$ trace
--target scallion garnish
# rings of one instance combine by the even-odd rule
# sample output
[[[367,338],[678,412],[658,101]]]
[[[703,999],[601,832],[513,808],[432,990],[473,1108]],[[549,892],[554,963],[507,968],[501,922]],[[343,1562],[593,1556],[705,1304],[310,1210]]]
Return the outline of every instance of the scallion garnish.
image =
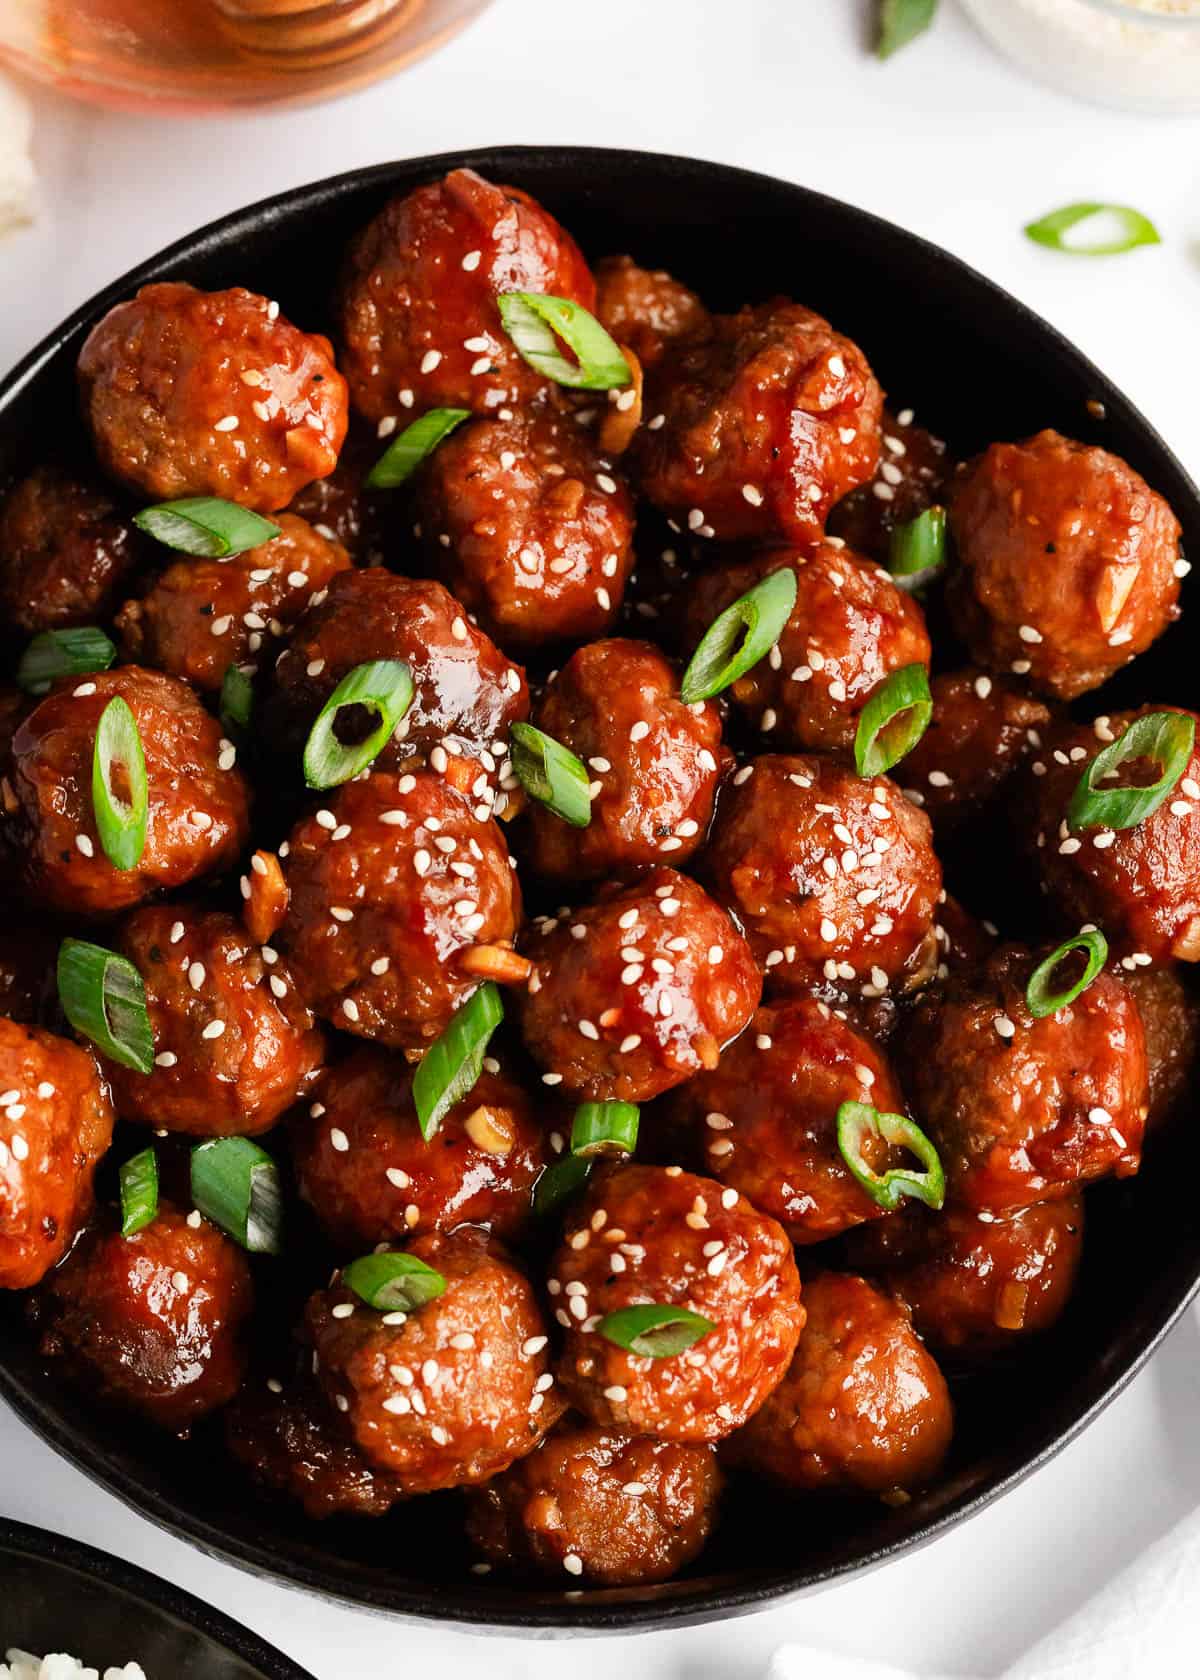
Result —
[[[495,983],[489,981],[480,985],[457,1011],[445,1029],[424,1054],[413,1075],[412,1096],[422,1136],[427,1142],[434,1136],[447,1112],[469,1094],[479,1079],[488,1042],[505,1014],[501,994]]]
[[[640,1110],[637,1104],[617,1100],[584,1102],[576,1110],[573,1120],[570,1144],[571,1154],[576,1157],[618,1156],[632,1153],[637,1147]]]
[[[937,9],[937,0],[880,0],[876,52],[881,59],[887,59],[930,27]]]
[[[246,730],[249,724],[253,706],[253,686],[250,676],[237,665],[230,665],[224,674],[219,699],[219,717],[224,724]]]
[[[681,682],[681,698],[686,705],[714,697],[739,679],[767,654],[781,633],[795,605],[798,579],[794,570],[785,567],[769,575],[725,609],[710,626],[695,649]],[[746,637],[734,651],[743,627]]]
[[[128,1237],[141,1230],[153,1221],[157,1214],[159,1193],[157,1160],[154,1148],[146,1148],[122,1164],[119,1170],[119,1180],[121,1207],[121,1235]]]
[[[382,1252],[364,1256],[347,1265],[342,1272],[342,1281],[368,1305],[382,1312],[400,1311],[411,1312],[442,1295],[447,1286],[443,1275],[414,1256],[400,1252]]]
[[[889,539],[888,570],[896,580],[905,580],[906,587],[911,588],[927,581],[944,566],[946,558],[946,510],[935,504],[911,520],[892,529]]]
[[[594,1161],[568,1153],[551,1162],[538,1177],[532,1191],[531,1203],[534,1216],[541,1218],[555,1212],[568,1200],[580,1191],[587,1182],[593,1169]]]
[[[45,694],[57,679],[103,670],[111,666],[116,657],[116,647],[103,631],[93,626],[44,631],[32,639],[22,655],[17,667],[16,680],[19,688],[36,695]]]
[[[141,975],[131,962],[109,949],[68,937],[60,946],[57,962],[57,990],[63,1010],[72,1027],[91,1040],[105,1056],[145,1075],[153,1069],[154,1044]]]
[[[1122,254],[1140,246],[1161,244],[1161,237],[1153,223],[1143,214],[1132,207],[1100,202],[1080,202],[1065,206],[1025,226],[1024,233],[1034,242],[1062,253],[1089,256]],[[1070,241],[1066,236],[1095,218],[1100,218],[1097,238]]]
[[[894,1211],[904,1198],[913,1197],[936,1210],[942,1207],[945,1196],[944,1172],[934,1145],[913,1121],[905,1116],[881,1112],[866,1104],[851,1101],[840,1104],[837,1115],[837,1140],[840,1153],[851,1173],[874,1202],[887,1211]],[[863,1146],[868,1137],[881,1137],[887,1144],[906,1148],[918,1158],[924,1169],[920,1172],[896,1167],[878,1175],[865,1160]]]
[[[1104,967],[1108,956],[1108,943],[1102,932],[1090,927],[1064,942],[1033,970],[1026,989],[1026,1003],[1032,1015],[1038,1019],[1051,1015],[1070,1004],[1087,989]],[[1086,952],[1086,960],[1081,974],[1071,985],[1057,992],[1051,992],[1050,987],[1061,964],[1077,951]]]
[[[1117,739],[1101,751],[1088,766],[1074,790],[1067,812],[1068,827],[1074,831],[1092,827],[1119,829],[1132,828],[1158,809],[1187,770],[1195,745],[1195,718],[1179,712],[1152,712],[1133,720]],[[1118,774],[1122,766],[1144,760],[1161,766],[1161,774],[1154,782],[1141,786],[1101,786]]]
[[[854,746],[856,769],[861,778],[875,776],[888,772],[917,744],[928,726],[932,715],[932,702],[925,665],[914,663],[893,672],[867,702],[859,717]]]
[[[321,790],[342,784],[364,770],[383,749],[412,703],[414,688],[410,667],[401,660],[382,660],[357,665],[338,684],[315,721],[306,743],[303,762],[308,787]],[[358,707],[376,715],[379,721],[368,735],[351,745],[342,743],[335,732],[341,712]]]
[[[427,412],[397,435],[366,477],[364,487],[371,490],[392,489],[404,484],[420,464],[438,445],[470,415],[470,410],[458,408],[437,408]]]
[[[251,1253],[280,1253],[282,1245],[283,1202],[278,1167],[272,1157],[247,1137],[219,1137],[193,1148],[190,1166],[191,1197],[197,1209]]]
[[[109,701],[101,716],[94,739],[92,785],[93,811],[102,849],[115,868],[124,872],[135,868],[141,860],[146,842],[149,798],[145,758],[136,720],[126,701],[118,695]]]
[[[510,726],[512,770],[527,792],[572,826],[585,827],[590,823],[591,807],[588,771],[579,758],[559,742],[528,723],[519,722]]]
[[[619,347],[594,316],[573,300],[546,294],[516,291],[500,295],[497,301],[502,323],[520,356],[545,377],[567,387],[583,389],[609,389],[628,386],[632,380],[631,370]],[[574,363],[563,356],[557,340],[561,339],[577,357]]]
[[[222,498],[196,497],[182,499],[147,507],[134,516],[134,524],[168,548],[196,557],[223,559],[259,546],[280,534],[280,527],[255,512]]]
[[[641,1357],[662,1358],[679,1354],[716,1328],[711,1320],[689,1309],[652,1303],[633,1306],[615,1311],[602,1318],[596,1328],[599,1334],[618,1347]]]

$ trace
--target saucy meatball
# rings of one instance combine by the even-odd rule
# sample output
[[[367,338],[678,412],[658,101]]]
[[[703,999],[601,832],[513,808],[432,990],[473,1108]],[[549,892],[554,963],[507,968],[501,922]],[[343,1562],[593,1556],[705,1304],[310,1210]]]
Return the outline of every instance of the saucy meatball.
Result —
[[[63,1256],[92,1209],[95,1167],[110,1145],[114,1122],[111,1100],[90,1052],[47,1031],[0,1017],[0,1250],[0,1288],[27,1288],[36,1284]]]
[[[885,571],[832,543],[822,542],[808,554],[781,548],[744,563],[718,568],[704,574],[693,588],[687,610],[693,646],[727,606],[768,577],[786,568],[796,573],[797,601],[770,653],[733,684],[729,693],[750,722],[780,747],[837,751],[852,747],[860,714],[867,701],[894,671],[914,663],[928,667],[931,649],[921,609],[912,597],[899,590]]]
[[[450,1230],[461,1224],[485,1225],[503,1236],[517,1235],[529,1218],[531,1190],[548,1160],[540,1118],[527,1092],[505,1073],[485,1070],[466,1097],[447,1112],[428,1144],[420,1132],[412,1097],[412,1069],[401,1056],[372,1048],[362,1050],[327,1073],[307,1117],[292,1129],[293,1154],[300,1190],[330,1237],[346,1250],[406,1238],[417,1230]]]
[[[439,446],[420,475],[418,505],[424,540],[456,595],[502,645],[519,651],[562,640],[582,640],[604,634],[616,622],[632,562],[633,511],[631,495],[574,420],[538,412],[522,412],[505,419],[481,417],[461,427]]]
[[[402,775],[380,771],[342,786],[325,805],[300,821],[289,838],[286,864],[290,903],[278,940],[308,1006],[347,1032],[403,1048],[419,1046],[436,1037],[479,982],[461,960],[475,945],[512,944],[521,915],[520,889],[498,826],[473,814],[470,804],[436,775],[421,771]]]
[[[134,665],[60,681],[21,723],[11,745],[11,796],[0,804],[0,830],[17,857],[25,885],[37,902],[65,912],[94,915],[129,907],[157,891],[173,888],[231,865],[245,843],[249,828],[248,791],[232,745],[186,683]],[[133,714],[144,753],[148,790],[145,846],[139,863],[129,870],[118,870],[103,853],[93,810],[92,765],[95,734],[104,710],[115,696],[125,700]]]
[[[628,255],[604,258],[596,268],[596,316],[617,343],[632,350],[644,369],[652,367],[670,345],[698,337],[708,326],[710,315],[699,297],[665,271],[643,269]]]
[[[695,535],[720,539],[777,537],[800,544],[818,539],[832,504],[873,474],[879,457],[880,389],[861,351],[816,314],[794,303],[776,301],[713,320],[709,332],[695,344],[683,343],[667,353],[647,374],[643,424],[632,448],[641,491],[652,504]]]
[[[908,523],[944,499],[944,489],[949,467],[945,443],[924,428],[916,425],[911,408],[894,415],[884,408],[881,424],[881,455],[874,479],[851,492],[831,510],[827,532],[844,540],[851,548],[884,563],[888,558],[892,530]]]
[[[240,1386],[246,1365],[246,1325],[254,1302],[250,1272],[244,1253],[214,1226],[160,1201],[154,1222],[126,1238],[110,1219],[89,1230],[45,1286],[46,1328],[40,1351],[90,1392],[112,1404],[133,1410],[172,1432],[185,1432],[198,1418],[229,1402]]]
[[[682,864],[705,843],[723,759],[720,714],[713,703],[683,704],[673,666],[653,645],[629,639],[596,641],[578,650],[547,686],[534,717],[537,727],[567,747],[584,762],[593,780],[590,820],[586,828],[574,828],[541,804],[532,803],[528,821],[528,855],[535,872],[549,879],[566,881],[628,874],[670,855],[672,864]]]
[[[137,561],[136,532],[107,491],[62,469],[48,466],[36,469],[11,491],[0,510],[0,618],[5,625],[28,634],[105,620]]]
[[[825,981],[851,983],[868,998],[888,990],[920,956],[929,936],[941,885],[941,869],[932,848],[930,823],[887,777],[860,778],[836,761],[816,755],[764,756],[737,773],[722,799],[703,866],[717,897],[737,915],[773,988],[806,990]]]
[[[546,381],[517,352],[502,325],[496,300],[504,292],[526,291],[568,298],[591,310],[595,299],[595,282],[574,240],[535,200],[519,189],[494,185],[467,168],[391,201],[351,244],[343,274],[339,306],[343,364],[356,408],[372,422],[438,407],[465,407],[476,412],[529,402],[546,391]]]
[[[959,561],[946,595],[956,627],[980,665],[1026,675],[1037,692],[1069,700],[1097,687],[1144,649],[1178,616],[1179,580],[1186,568],[1179,551],[1180,526],[1169,506],[1123,459],[1046,430],[1020,444],[994,444],[965,470],[954,489],[949,512]]]
[[[495,1567],[562,1582],[564,1572],[590,1585],[613,1586],[657,1582],[673,1576],[699,1553],[713,1526],[722,1479],[711,1446],[640,1438],[596,1426],[563,1427],[512,1468],[468,1496],[467,1534],[481,1556]]]
[[[1143,1028],[1135,1000],[1115,974],[1102,971],[1072,1004],[1038,1019],[1028,1009],[1024,992],[1038,958],[1019,945],[1001,946],[975,974],[952,976],[942,989],[918,1002],[904,1039],[907,1085],[916,1118],[938,1148],[951,1204],[998,1214],[1069,1194],[1082,1184],[1111,1173],[1121,1177],[1137,1172],[1147,1109],[1147,1069]]]
[[[542,1082],[588,1098],[643,1102],[681,1082],[702,1067],[715,1067],[722,1048],[747,1025],[759,1000],[761,984],[749,947],[731,918],[690,879],[661,866],[645,872],[632,886],[605,888],[593,903],[559,921],[542,920],[526,951],[534,965],[522,1003],[522,1026],[526,1047],[543,1070]]]
[[[1012,679],[970,668],[937,676],[930,685],[934,711],[928,728],[895,771],[907,796],[925,810],[935,824],[956,824],[988,803],[1041,740],[1041,733],[1050,722],[1051,712]]]
[[[857,1276],[825,1272],[805,1285],[807,1318],[791,1368],[766,1402],[729,1446],[729,1457],[791,1490],[807,1492],[846,1492],[886,1497],[918,1488],[936,1476],[949,1447],[953,1426],[952,1404],[942,1372],[914,1332],[907,1308]]]
[[[226,1447],[260,1487],[299,1502],[306,1516],[315,1520],[336,1516],[383,1516],[403,1496],[401,1487],[390,1477],[373,1466],[344,1435],[337,1414],[313,1383],[295,1382],[287,1387],[277,1379],[247,1382],[224,1413]]]
[[[1139,968],[1125,975],[1125,984],[1136,1001],[1145,1036],[1149,1084],[1149,1108],[1146,1128],[1153,1129],[1169,1118],[1190,1082],[1200,1048],[1200,1002],[1189,990],[1174,967],[1151,969]]]
[[[391,1474],[407,1496],[486,1481],[532,1450],[565,1409],[547,1362],[545,1326],[530,1282],[482,1232],[466,1227],[450,1235],[432,1234],[417,1238],[407,1251],[440,1273],[447,1285],[443,1294],[409,1314],[375,1312],[339,1283],[311,1298],[306,1316],[322,1388],[339,1411],[350,1438],[371,1464]]]
[[[347,429],[347,386],[333,363],[331,346],[323,336],[302,332],[280,315],[278,305],[241,287],[209,293],[185,284],[161,283],[142,287],[134,298],[112,308],[90,333],[79,356],[78,371],[84,417],[104,470],[133,491],[156,501],[195,496],[220,496],[266,514],[286,506],[303,486],[333,470]]]

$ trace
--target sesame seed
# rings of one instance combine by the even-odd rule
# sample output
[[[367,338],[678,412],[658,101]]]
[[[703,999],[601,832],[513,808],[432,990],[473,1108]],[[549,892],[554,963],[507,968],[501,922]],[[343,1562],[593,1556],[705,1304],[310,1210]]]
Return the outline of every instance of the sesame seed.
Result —
[[[438,366],[443,358],[438,350],[429,350],[424,356],[420,365],[420,373],[425,374],[433,372]]]
[[[168,1051],[162,1051],[154,1057],[155,1065],[164,1068],[170,1068],[175,1066],[178,1061],[178,1057],[174,1052]]]
[[[219,1019],[214,1019],[205,1026],[201,1035],[204,1040],[214,1040],[222,1036],[226,1029],[226,1021]]]
[[[239,423],[238,417],[234,415],[227,415],[215,423],[212,430],[223,433],[230,432],[238,429]]]
[[[632,742],[638,742],[646,738],[650,731],[650,724],[644,719],[640,719],[630,728],[629,737]]]
[[[575,1553],[567,1553],[563,1559],[563,1566],[566,1571],[574,1576],[581,1576],[584,1568],[582,1559]]]
[[[89,858],[94,857],[94,844],[88,835],[81,833],[75,836],[75,844],[78,850],[84,857]]]
[[[358,1006],[353,999],[347,998],[342,1001],[342,1012],[349,1021],[354,1022],[358,1022],[360,1017]]]
[[[552,1072],[542,1074],[542,1083],[548,1086],[555,1086],[561,1083],[563,1077],[561,1074]]]
[[[992,1024],[998,1035],[1005,1039],[1013,1039],[1016,1030],[1015,1025],[1007,1015],[1002,1014],[994,1017]]]

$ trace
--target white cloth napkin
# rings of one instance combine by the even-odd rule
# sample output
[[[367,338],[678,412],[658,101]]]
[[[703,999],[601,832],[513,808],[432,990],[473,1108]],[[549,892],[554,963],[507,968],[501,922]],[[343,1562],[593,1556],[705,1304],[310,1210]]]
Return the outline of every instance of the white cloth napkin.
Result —
[[[30,149],[32,121],[29,103],[12,78],[0,73],[0,234],[32,218],[34,175]]]

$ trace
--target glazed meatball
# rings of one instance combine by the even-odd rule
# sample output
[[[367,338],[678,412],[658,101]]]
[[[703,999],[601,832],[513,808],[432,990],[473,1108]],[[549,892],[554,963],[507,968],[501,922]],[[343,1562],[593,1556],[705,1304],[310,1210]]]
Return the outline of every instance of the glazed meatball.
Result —
[[[941,888],[941,869],[932,848],[930,823],[886,777],[860,778],[834,760],[815,755],[771,756],[740,770],[722,799],[703,866],[717,897],[737,915],[774,988],[806,990],[827,980],[851,984],[863,997],[879,996],[921,960]]]
[[[106,620],[137,560],[136,532],[106,491],[57,467],[41,467],[13,488],[0,511],[0,618],[5,625],[31,636],[45,630]]]
[[[545,1327],[531,1284],[512,1262],[480,1232],[466,1226],[454,1234],[420,1236],[407,1250],[445,1278],[445,1293],[409,1314],[375,1313],[341,1284],[312,1297],[307,1310],[307,1325],[317,1356],[320,1383],[341,1414],[349,1437],[372,1465],[389,1473],[407,1496],[486,1481],[532,1450],[561,1415],[564,1406],[547,1365]]]
[[[0,1288],[26,1288],[35,1285],[64,1255],[92,1209],[94,1170],[111,1142],[114,1119],[111,1101],[91,1053],[54,1034],[0,1017],[0,1223]]]
[[[1022,444],[995,444],[967,468],[953,490],[950,513],[959,563],[947,590],[954,623],[978,664],[1026,675],[1036,691],[1067,700],[1097,687],[1155,640],[1178,615],[1179,578],[1186,568],[1179,551],[1180,525],[1169,507],[1124,460],[1045,430]]]
[[[879,457],[880,390],[861,351],[818,316],[798,305],[778,301],[714,319],[706,337],[668,352],[647,377],[644,401],[645,424],[640,428],[633,449],[641,491],[653,505],[701,538],[776,538],[805,544],[819,538],[831,506],[873,474]]]
[[[722,1481],[712,1447],[634,1437],[602,1427],[567,1427],[546,1439],[536,1451],[468,1497],[467,1532],[477,1551],[493,1566],[562,1583],[564,1571],[590,1585],[614,1586],[656,1582],[672,1577],[700,1552],[713,1526]]]
[[[884,1113],[903,1113],[906,1104],[895,1078],[879,1048],[818,999],[806,997],[759,1009],[749,1030],[725,1053],[715,1071],[698,1073],[670,1099],[670,1118],[688,1135],[710,1174],[741,1192],[756,1208],[781,1222],[794,1243],[805,1244],[825,1239],[883,1212],[854,1179],[840,1155],[836,1132],[837,1113],[842,1102],[868,1103]],[[868,1143],[868,1163],[878,1173],[902,1162],[881,1138]]]
[[[572,1402],[595,1424],[678,1442],[717,1441],[742,1425],[784,1376],[804,1321],[799,1278],[785,1231],[731,1188],[677,1169],[630,1165],[606,1172],[568,1217],[564,1242],[551,1263],[548,1290],[565,1333],[558,1375]],[[643,1303],[687,1307],[714,1326],[684,1352],[656,1358],[629,1352],[604,1337],[596,1327],[608,1314]]]
[[[308,1006],[347,1032],[399,1047],[418,1047],[436,1037],[479,982],[462,964],[463,955],[477,945],[512,944],[521,915],[520,890],[498,826],[473,814],[469,803],[432,772],[403,774],[378,772],[346,784],[291,832],[286,861],[290,903],[278,940]]]
[[[360,1051],[327,1074],[307,1117],[292,1130],[293,1154],[300,1190],[333,1241],[347,1251],[406,1238],[417,1230],[450,1230],[462,1224],[485,1225],[505,1237],[519,1234],[529,1216],[531,1191],[548,1158],[537,1110],[523,1087],[502,1072],[485,1071],[466,1097],[447,1113],[428,1144],[421,1135],[412,1098],[412,1069],[401,1056],[372,1048]]]
[[[730,1459],[794,1491],[855,1493],[885,1497],[910,1492],[934,1478],[948,1450],[953,1426],[951,1399],[942,1373],[913,1330],[907,1309],[858,1276],[824,1273],[805,1285],[807,1319],[793,1362],[782,1382],[728,1449]]]
[[[246,1384],[224,1413],[226,1447],[260,1487],[299,1502],[307,1517],[317,1520],[333,1516],[382,1516],[403,1494],[398,1482],[371,1465],[342,1432],[338,1416],[315,1386],[297,1382],[286,1388],[277,1378]]]
[[[1200,1048],[1200,1004],[1173,967],[1151,969],[1137,968],[1124,979],[1137,1004],[1145,1035],[1149,1085],[1148,1129],[1155,1128],[1169,1118],[1189,1084]]]
[[[590,820],[586,828],[575,828],[538,803],[530,806],[528,856],[537,875],[560,881],[626,875],[671,854],[671,864],[682,864],[705,843],[723,759],[720,714],[713,703],[683,704],[673,666],[649,643],[614,638],[581,647],[547,686],[534,718],[537,727],[570,749],[585,763],[593,780]]]
[[[1071,1194],[1076,1187],[1111,1173],[1119,1177],[1137,1172],[1147,1107],[1147,1071],[1144,1034],[1136,1002],[1114,974],[1102,972],[1073,1003],[1046,1017],[1034,1018],[1026,1005],[1025,988],[1039,958],[1019,945],[1001,946],[975,975],[952,976],[943,989],[918,1003],[904,1040],[908,1090],[916,1118],[935,1144],[945,1171],[948,1201],[964,1209],[1000,1213]]]
[[[215,1227],[202,1220],[194,1226],[181,1211],[161,1201],[154,1221],[135,1234],[125,1237],[109,1219],[90,1230],[45,1285],[46,1328],[40,1351],[91,1393],[174,1432],[184,1432],[200,1417],[227,1403],[239,1389],[246,1365],[246,1330],[253,1298],[249,1267],[243,1252]]]
[[[105,1064],[120,1114],[166,1130],[201,1136],[252,1135],[267,1130],[310,1084],[323,1062],[324,1042],[286,964],[268,947],[270,961],[231,915],[160,904],[139,909],[123,922],[116,945],[142,975],[156,1055],[154,1070],[147,1076],[113,1061]]]
[[[925,810],[936,826],[954,826],[990,802],[1040,741],[1052,715],[1046,707],[1023,691],[1018,681],[971,668],[937,676],[932,683],[933,715],[927,730],[895,771],[908,798]]]
[[[303,486],[334,469],[347,427],[347,392],[326,338],[300,331],[279,314],[278,305],[242,288],[206,293],[186,284],[162,283],[142,287],[134,298],[113,308],[93,329],[80,352],[78,370],[84,417],[104,470],[134,492],[155,501],[194,496],[218,496],[266,514],[286,506]]]
[[[388,204],[351,245],[342,279],[339,307],[344,367],[356,408],[373,422],[441,406],[466,407],[476,412],[528,403],[546,390],[546,381],[517,353],[501,323],[496,300],[506,292],[527,291],[568,298],[591,310],[596,287],[581,253],[566,231],[524,191],[490,183],[471,170],[459,169]]]
[[[883,563],[888,559],[892,530],[911,521],[942,500],[949,468],[945,443],[925,429],[914,424],[912,410],[902,410],[899,417],[884,409],[881,425],[881,455],[875,478],[850,493],[831,511],[827,531],[843,540],[853,549]]]
[[[748,945],[731,918],[691,880],[661,866],[645,872],[631,887],[607,887],[590,905],[557,922],[543,919],[527,949],[534,966],[522,1004],[522,1028],[527,1048],[543,1070],[543,1082],[586,1098],[643,1102],[680,1083],[702,1067],[715,1068],[721,1049],[747,1025],[759,1000],[761,985]]]
[[[645,370],[658,363],[667,347],[699,337],[707,327],[710,317],[699,297],[665,271],[643,269],[626,254],[603,259],[596,269],[596,316],[618,344],[631,348]]]
[[[181,560],[164,568],[144,597],[126,602],[116,619],[126,659],[154,667],[186,681],[203,692],[218,693],[231,664],[251,670],[273,658],[279,639],[307,608],[313,594],[324,589],[334,575],[350,567],[349,556],[339,544],[328,541],[304,521],[288,513],[277,516],[280,535],[227,561]]]
[[[913,663],[928,667],[931,649],[922,613],[915,600],[898,589],[886,572],[832,543],[822,542],[807,555],[791,549],[775,550],[748,562],[714,569],[700,577],[691,593],[687,611],[692,647],[726,607],[766,578],[787,567],[795,572],[798,586],[796,604],[769,655],[733,684],[730,694],[751,723],[782,748],[841,750],[852,747],[861,710],[890,674]]]

